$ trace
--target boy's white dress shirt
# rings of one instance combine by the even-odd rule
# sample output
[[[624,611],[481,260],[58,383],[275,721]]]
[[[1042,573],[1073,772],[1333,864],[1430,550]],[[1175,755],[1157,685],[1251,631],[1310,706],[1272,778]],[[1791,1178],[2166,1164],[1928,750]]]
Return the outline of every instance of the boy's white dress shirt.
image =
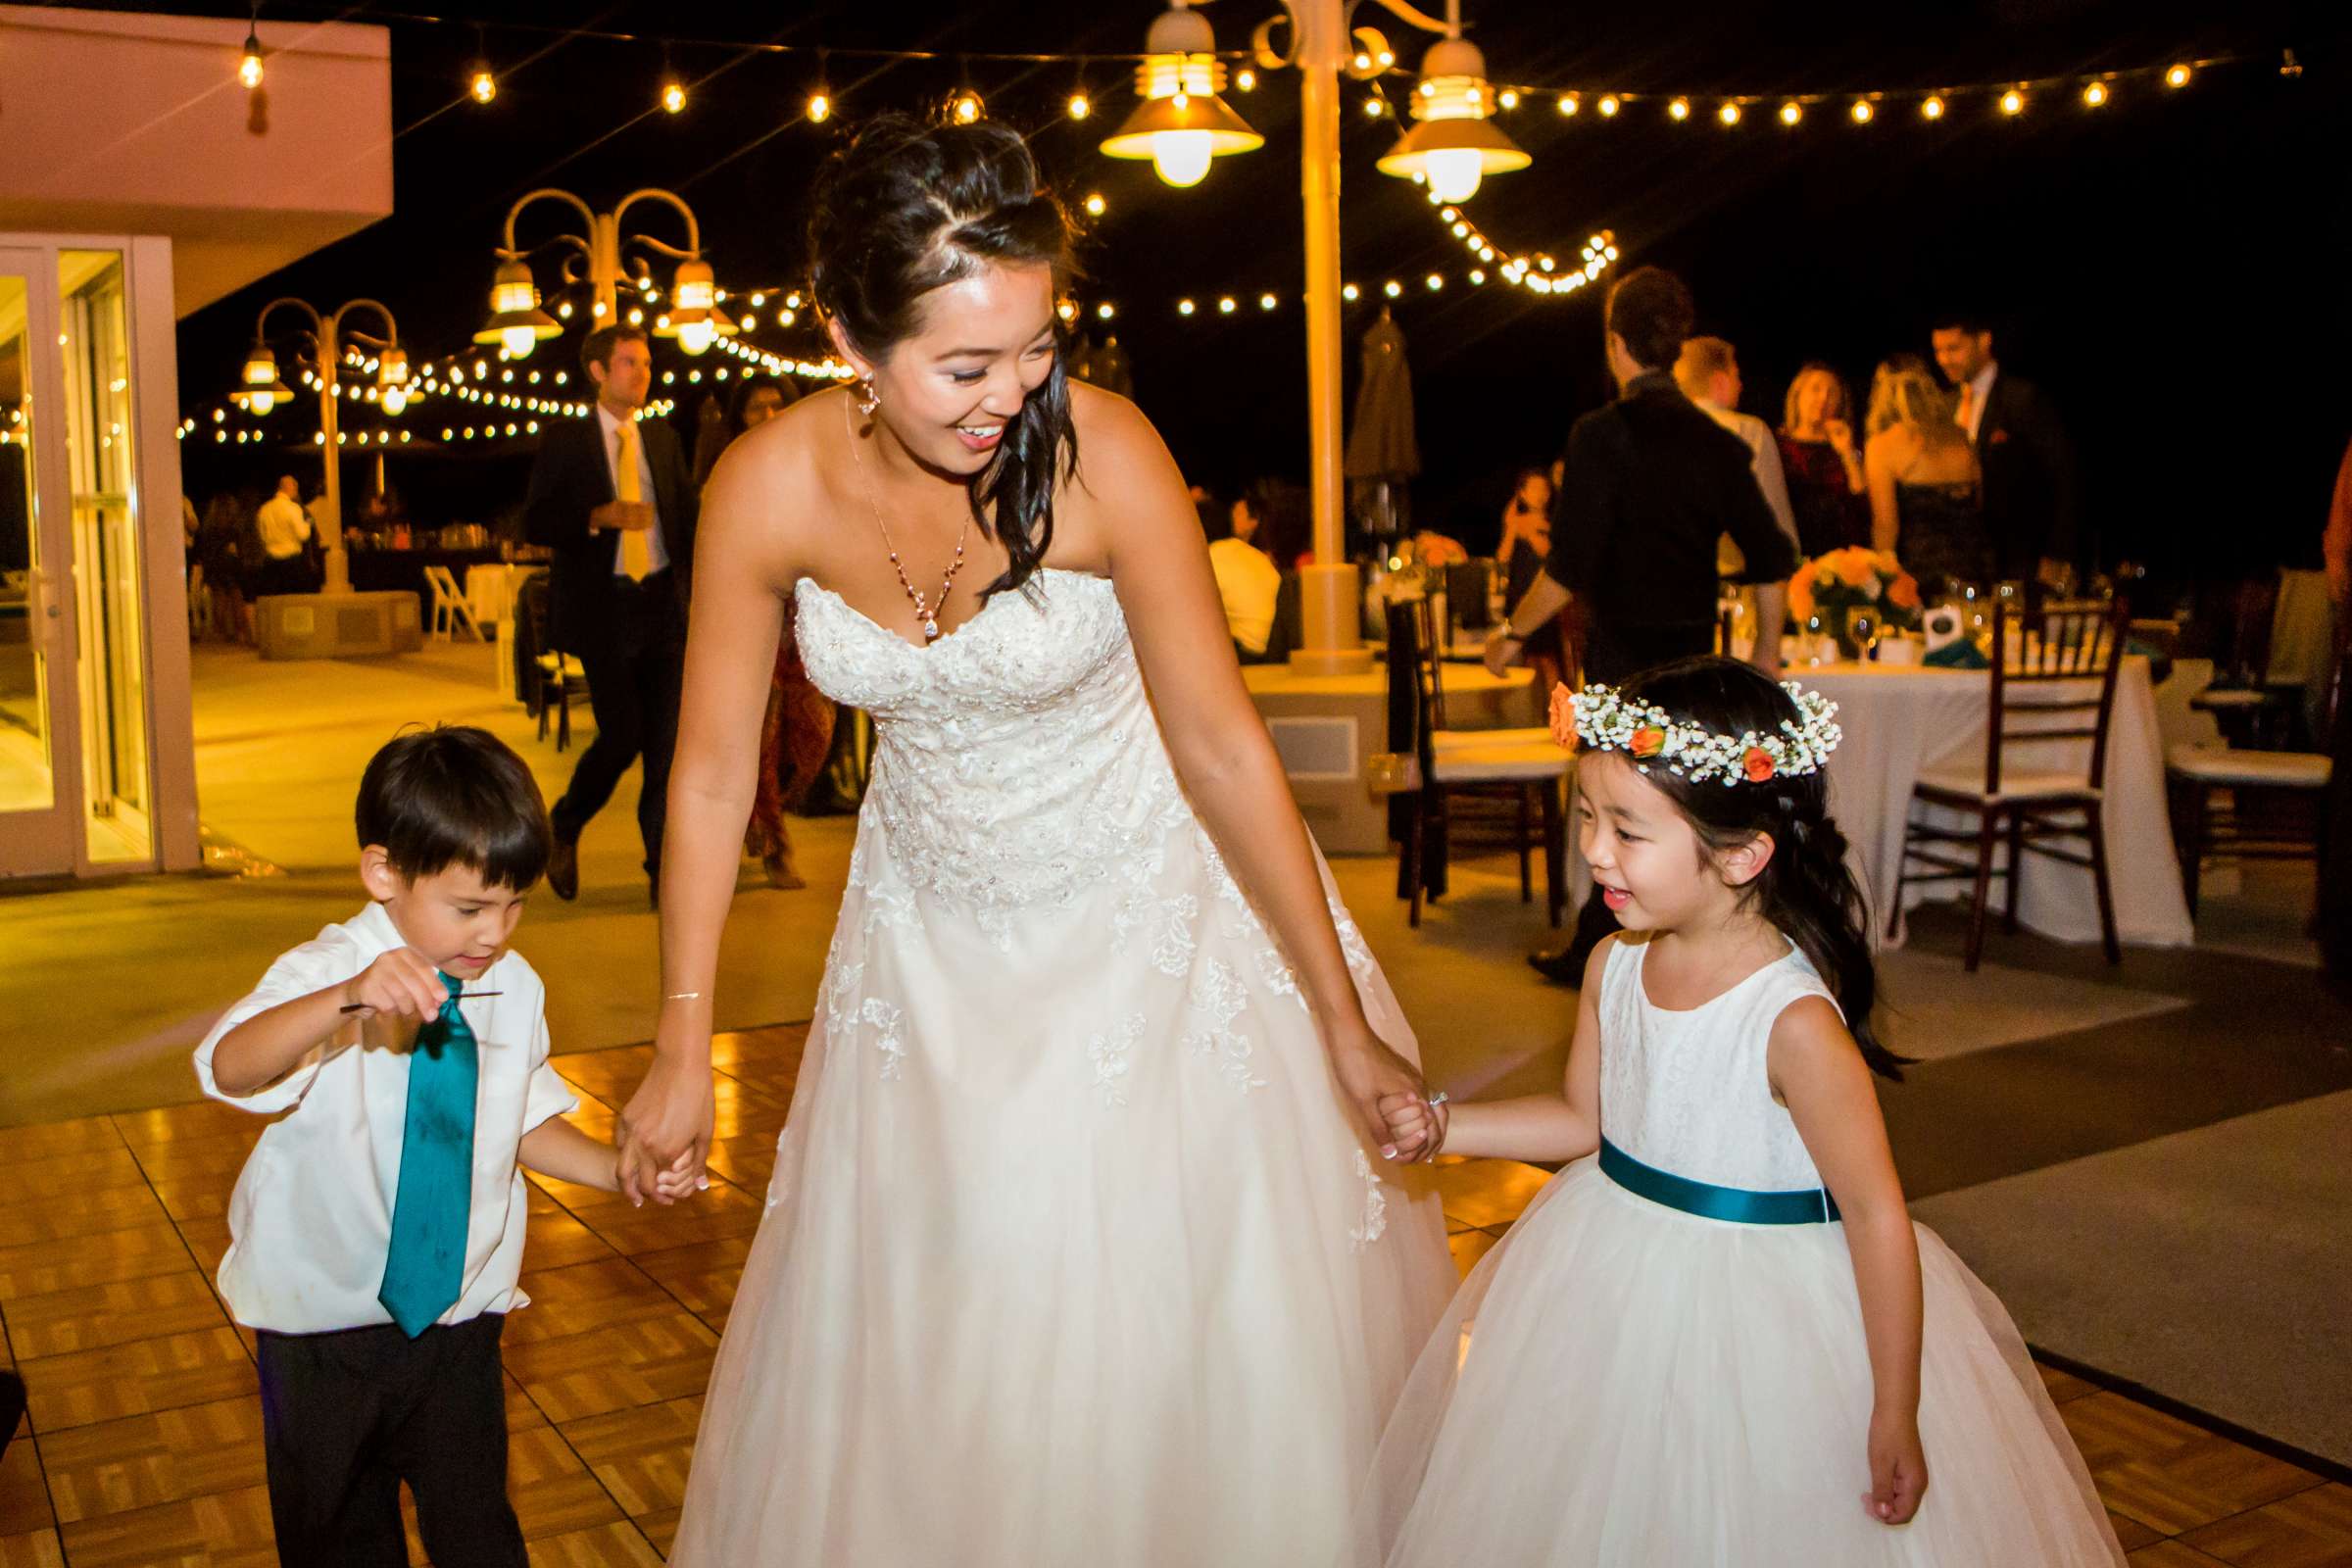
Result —
[[[384,907],[374,904],[279,957],[253,992],[225,1012],[193,1054],[205,1094],[257,1114],[288,1113],[266,1129],[238,1178],[228,1210],[232,1242],[219,1272],[220,1291],[236,1321],[249,1327],[293,1334],[340,1330],[391,1322],[377,1296],[386,1263],[406,1123],[409,1058],[405,1052],[357,1047],[314,1051],[280,1081],[242,1099],[222,1093],[213,1074],[213,1053],[234,1025],[274,1005],[351,979],[385,952],[405,945]],[[517,1286],[527,1212],[525,1182],[515,1163],[521,1136],[549,1118],[577,1108],[576,1095],[550,1065],[542,982],[524,959],[510,951],[465,988],[503,995],[460,1005],[477,1040],[479,1061],[470,1221],[459,1300],[437,1321],[448,1325],[527,1304]]]

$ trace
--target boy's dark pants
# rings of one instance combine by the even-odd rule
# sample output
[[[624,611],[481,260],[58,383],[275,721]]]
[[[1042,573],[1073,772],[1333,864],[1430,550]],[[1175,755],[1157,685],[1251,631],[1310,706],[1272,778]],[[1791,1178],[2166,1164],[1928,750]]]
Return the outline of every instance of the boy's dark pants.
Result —
[[[486,1314],[462,1324],[430,1327],[414,1342],[392,1324],[307,1335],[257,1334],[269,1489],[282,1568],[404,1568],[407,1563],[398,1487],[405,1480],[415,1497],[421,1541],[435,1568],[522,1568],[527,1559],[518,1523],[506,1494],[508,1445],[500,1342],[504,1314]]]

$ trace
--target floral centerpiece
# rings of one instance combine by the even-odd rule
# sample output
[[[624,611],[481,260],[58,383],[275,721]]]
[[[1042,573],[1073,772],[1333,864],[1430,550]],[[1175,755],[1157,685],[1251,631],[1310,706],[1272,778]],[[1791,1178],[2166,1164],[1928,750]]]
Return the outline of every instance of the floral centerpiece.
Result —
[[[1917,581],[1903,569],[1893,553],[1851,547],[1827,553],[1803,564],[1790,581],[1788,598],[1788,615],[1801,626],[1812,624],[1817,616],[1821,627],[1836,637],[1846,658],[1857,658],[1861,651],[1852,623],[1856,614],[1875,617],[1881,629],[1917,630],[1923,601]]]

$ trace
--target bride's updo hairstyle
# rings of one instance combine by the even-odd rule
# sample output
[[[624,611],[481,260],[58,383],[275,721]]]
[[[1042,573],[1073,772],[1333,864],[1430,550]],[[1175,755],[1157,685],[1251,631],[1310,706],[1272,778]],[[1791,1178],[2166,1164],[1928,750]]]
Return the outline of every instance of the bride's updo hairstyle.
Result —
[[[996,265],[1051,267],[1057,297],[1075,272],[1072,227],[1060,202],[1043,184],[1023,137],[1000,123],[929,124],[893,113],[867,122],[822,170],[812,192],[808,241],[815,304],[839,324],[858,353],[878,363],[917,331],[926,294]],[[1075,472],[1078,449],[1071,417],[1062,325],[1055,319],[1055,352],[1049,374],[1007,423],[995,459],[969,485],[974,516],[1006,548],[1010,562],[982,597],[1020,588],[1036,572],[1053,540],[1054,487]]]
[[[1695,783],[1654,765],[1642,776],[1668,797],[1711,855],[1733,849],[1769,833],[1775,850],[1763,871],[1740,891],[1753,908],[1800,949],[1834,995],[1869,1067],[1898,1081],[1906,1059],[1887,1049],[1875,1033],[1876,980],[1865,897],[1847,862],[1847,840],[1827,811],[1827,772],[1817,770],[1727,785],[1715,776]],[[1619,688],[1627,702],[1650,705],[1715,735],[1772,734],[1803,717],[1787,691],[1750,665],[1716,656],[1682,660],[1642,672]]]

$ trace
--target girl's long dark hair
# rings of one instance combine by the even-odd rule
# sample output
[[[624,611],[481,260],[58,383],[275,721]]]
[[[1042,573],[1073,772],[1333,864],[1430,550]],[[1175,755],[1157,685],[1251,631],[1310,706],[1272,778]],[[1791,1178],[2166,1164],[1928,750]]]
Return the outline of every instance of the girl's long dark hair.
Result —
[[[1727,850],[1768,833],[1776,848],[1764,870],[1743,891],[1758,913],[1791,940],[1816,969],[1837,1001],[1869,1067],[1897,1081],[1907,1060],[1886,1048],[1875,1034],[1876,977],[1866,899],[1847,862],[1847,840],[1827,811],[1827,775],[1819,772],[1726,785],[1716,776],[1695,784],[1654,765],[1644,777],[1670,798],[1709,851]],[[1716,735],[1772,734],[1800,715],[1788,694],[1748,664],[1714,657],[1684,660],[1642,672],[1621,686],[1627,700],[1651,705]]]
[[[824,166],[812,192],[808,240],[814,299],[861,354],[878,361],[916,331],[923,295],[995,265],[1046,265],[1052,269],[1057,297],[1075,273],[1071,223],[1054,194],[1042,185],[1035,162],[1019,133],[995,122],[926,124],[904,115],[883,115],[869,122]],[[1066,335],[1056,318],[1056,350],[1049,375],[1008,422],[996,458],[968,486],[974,515],[1008,551],[1007,569],[985,589],[983,598],[1023,586],[1037,570],[1053,540],[1054,490],[1076,470],[1077,451],[1065,367]]]

